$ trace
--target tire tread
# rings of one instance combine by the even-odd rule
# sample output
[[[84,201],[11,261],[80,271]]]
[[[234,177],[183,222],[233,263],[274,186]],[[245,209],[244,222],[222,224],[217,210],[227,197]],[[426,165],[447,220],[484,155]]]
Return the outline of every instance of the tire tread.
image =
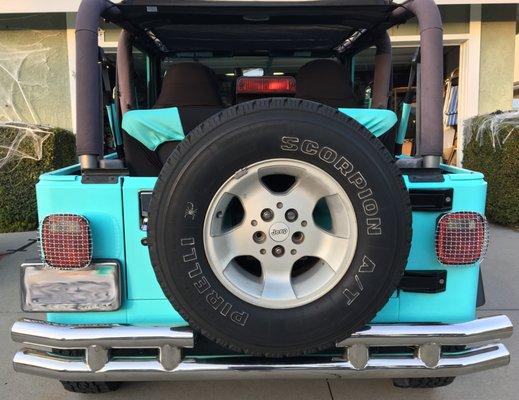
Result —
[[[434,378],[413,378],[393,379],[393,383],[395,387],[402,388],[420,389],[435,388],[442,387],[446,386],[450,384],[454,381],[455,377],[436,377]]]
[[[96,394],[112,392],[120,388],[121,382],[113,382],[91,381],[61,381],[64,389],[70,392],[88,394]]]

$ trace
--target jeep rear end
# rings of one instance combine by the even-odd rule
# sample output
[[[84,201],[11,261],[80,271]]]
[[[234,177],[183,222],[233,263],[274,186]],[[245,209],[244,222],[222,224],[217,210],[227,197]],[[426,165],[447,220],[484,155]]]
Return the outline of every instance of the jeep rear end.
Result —
[[[509,364],[509,352],[500,341],[512,335],[512,324],[506,315],[477,318],[476,310],[484,301],[480,268],[489,240],[485,216],[486,182],[480,173],[442,164],[442,111],[441,20],[433,0],[412,0],[401,6],[385,1],[255,2],[198,1],[186,6],[173,1],[123,1],[119,6],[103,0],[82,1],[77,24],[78,150],[79,164],[42,175],[37,187],[41,258],[21,265],[22,310],[46,313],[46,320],[20,319],[12,328],[12,339],[25,345],[13,358],[16,371],[58,379],[71,391],[84,391],[84,382],[100,391],[111,390],[111,382],[161,380],[327,378],[390,378],[401,387],[440,386],[450,383],[453,377]],[[387,109],[391,77],[391,50],[386,30],[416,15],[421,27],[419,126],[416,155],[399,155],[401,140],[395,129],[396,115]],[[304,69],[318,58],[343,65],[346,71],[353,55],[373,45],[377,48],[372,108],[351,107],[330,94],[317,98],[304,91]],[[123,28],[118,48],[116,86],[101,71],[96,31],[101,17]],[[190,75],[211,80],[215,69],[221,86],[216,101],[208,89],[203,101],[180,102],[165,95],[168,84],[192,90]],[[148,108],[139,108],[135,99],[131,49],[134,44],[148,59]],[[116,93],[115,101],[105,101],[112,125],[117,153],[103,156],[100,82]],[[282,54],[294,64],[259,77],[241,74],[251,64],[259,67],[266,53],[269,64]],[[177,70],[190,69],[179,85],[172,72],[161,77],[167,57]],[[203,67],[177,63],[181,56],[203,61]],[[232,74],[217,70],[219,63],[235,66]],[[231,100],[221,101],[222,87],[231,88]],[[184,41],[176,38],[180,30],[187,32]],[[331,76],[336,66],[329,63]]]

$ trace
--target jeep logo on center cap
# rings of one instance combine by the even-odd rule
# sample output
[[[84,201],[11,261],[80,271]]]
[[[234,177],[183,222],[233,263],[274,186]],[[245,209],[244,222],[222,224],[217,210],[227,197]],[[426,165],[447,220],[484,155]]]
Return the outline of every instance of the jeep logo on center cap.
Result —
[[[283,223],[279,222],[272,225],[271,226],[269,230],[269,234],[272,240],[276,241],[277,242],[281,242],[285,240],[289,237],[289,229],[287,225]]]

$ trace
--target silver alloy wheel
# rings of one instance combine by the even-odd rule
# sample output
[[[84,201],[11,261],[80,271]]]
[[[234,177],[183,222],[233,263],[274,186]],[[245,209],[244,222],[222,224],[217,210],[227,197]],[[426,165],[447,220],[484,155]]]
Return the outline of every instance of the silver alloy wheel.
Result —
[[[215,274],[224,286],[239,298],[250,303],[267,308],[282,309],[300,306],[316,300],[331,290],[342,278],[348,269],[355,253],[357,241],[357,224],[354,209],[346,193],[336,180],[320,168],[302,161],[290,159],[272,159],[256,163],[238,171],[224,183],[215,195],[208,209],[204,223],[204,244],[207,258]],[[292,184],[284,190],[272,190],[265,181],[267,177],[281,177],[292,179]],[[259,272],[243,267],[243,259],[260,266]],[[315,211],[319,204],[326,210],[323,218]],[[238,199],[242,207],[231,207]],[[323,223],[317,219],[329,220]]]

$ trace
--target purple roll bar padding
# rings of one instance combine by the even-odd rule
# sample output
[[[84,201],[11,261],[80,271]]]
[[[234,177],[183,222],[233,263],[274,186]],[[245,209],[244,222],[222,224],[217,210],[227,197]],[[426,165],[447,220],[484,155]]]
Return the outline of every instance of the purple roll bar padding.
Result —
[[[104,17],[117,17],[120,12],[116,5],[107,0],[83,0],[77,13],[76,35],[77,134],[76,145],[82,168],[91,168],[97,166],[97,158],[103,155],[103,132],[101,88],[101,76],[98,64],[98,40],[99,18]],[[420,108],[422,118],[418,154],[424,157],[424,165],[435,167],[441,159],[443,147],[442,105],[443,101],[443,48],[442,37],[443,33],[440,13],[434,0],[411,0],[394,11],[393,16],[396,20],[407,14],[412,13],[417,17],[420,28],[422,60]],[[376,85],[382,87],[386,74],[385,69],[379,69]],[[384,90],[376,90],[376,107],[384,102]],[[386,62],[387,53],[381,52],[378,56],[383,66]],[[385,48],[385,37],[381,37],[380,50]],[[126,104],[131,105],[131,98],[125,93]]]
[[[115,14],[117,10],[112,2],[105,0],[83,0],[78,10],[76,22],[76,88],[77,98],[76,102],[77,112],[77,126],[76,151],[83,169],[88,168],[95,168],[97,164],[96,159],[103,155],[103,123],[101,87],[101,77],[99,65],[98,32],[101,17]]]
[[[374,74],[373,95],[372,108],[387,109],[390,93],[390,86],[392,66],[392,54],[390,38],[387,32],[385,30],[375,42],[376,50]]]
[[[121,112],[123,116],[126,112],[135,108],[135,103],[133,87],[133,65],[132,48],[134,36],[126,30],[122,30],[119,38],[117,52],[117,61],[116,63],[118,79],[119,97]]]
[[[413,0],[401,6],[414,14],[418,20],[420,31],[421,54],[420,93],[419,103],[420,107],[420,139],[417,151],[417,155],[424,157],[424,166],[437,168],[443,151],[443,32],[441,16],[438,7],[433,0]]]

